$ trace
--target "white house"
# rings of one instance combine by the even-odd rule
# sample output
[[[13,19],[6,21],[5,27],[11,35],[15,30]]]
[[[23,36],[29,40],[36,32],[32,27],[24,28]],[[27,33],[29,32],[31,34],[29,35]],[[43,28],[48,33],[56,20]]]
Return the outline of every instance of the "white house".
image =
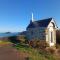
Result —
[[[56,30],[57,26],[56,23],[53,18],[46,18],[48,19],[44,19],[36,21],[30,21],[30,23],[27,27],[27,36],[30,42],[32,40],[37,40],[44,41],[49,44],[50,48],[51,46],[55,46],[56,42]]]

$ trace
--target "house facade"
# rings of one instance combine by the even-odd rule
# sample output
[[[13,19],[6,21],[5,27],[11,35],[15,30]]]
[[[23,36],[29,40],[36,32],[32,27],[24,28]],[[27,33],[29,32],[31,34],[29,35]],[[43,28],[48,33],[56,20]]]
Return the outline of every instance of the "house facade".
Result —
[[[27,27],[27,37],[29,41],[36,40],[43,41],[41,42],[46,41],[44,42],[48,43],[49,46],[52,47],[50,46],[55,46],[56,42],[56,30],[57,26],[56,23],[53,18],[46,18],[48,19],[44,19],[36,21],[30,21],[30,23]]]

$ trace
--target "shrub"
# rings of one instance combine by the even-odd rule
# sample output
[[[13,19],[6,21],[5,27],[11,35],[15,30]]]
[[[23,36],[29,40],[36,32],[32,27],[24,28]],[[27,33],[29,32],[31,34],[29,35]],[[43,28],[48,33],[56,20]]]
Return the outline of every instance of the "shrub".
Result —
[[[60,43],[60,30],[57,30],[56,33],[56,41],[59,45]]]
[[[31,40],[33,41],[29,41],[29,45],[34,48],[39,48],[43,49],[46,48],[47,44],[44,40]]]
[[[24,41],[26,40],[24,35],[21,35],[17,36],[17,39],[22,43],[26,42]]]
[[[8,40],[11,42],[17,44],[15,43],[20,43],[20,42],[17,38],[17,36],[12,36],[8,37]]]
[[[56,48],[59,49],[60,49],[60,44],[56,44]]]
[[[55,53],[56,49],[54,48],[50,48],[50,47],[46,49],[47,52],[53,54]]]

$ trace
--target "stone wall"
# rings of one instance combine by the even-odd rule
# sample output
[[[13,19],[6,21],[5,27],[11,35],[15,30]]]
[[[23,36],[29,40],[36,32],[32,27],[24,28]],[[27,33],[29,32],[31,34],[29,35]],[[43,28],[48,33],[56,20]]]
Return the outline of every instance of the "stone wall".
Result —
[[[29,28],[27,31],[27,37],[29,40],[33,40],[31,39],[36,40],[46,40],[45,33],[45,27],[38,27],[40,28],[36,27],[38,28]]]

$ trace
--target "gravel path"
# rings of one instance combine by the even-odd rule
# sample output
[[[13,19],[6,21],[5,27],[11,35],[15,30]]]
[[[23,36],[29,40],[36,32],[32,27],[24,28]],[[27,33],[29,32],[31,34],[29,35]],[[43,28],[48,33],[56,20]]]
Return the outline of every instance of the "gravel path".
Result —
[[[17,50],[15,49],[10,46],[0,46],[0,60],[21,60],[20,57],[20,56]]]

